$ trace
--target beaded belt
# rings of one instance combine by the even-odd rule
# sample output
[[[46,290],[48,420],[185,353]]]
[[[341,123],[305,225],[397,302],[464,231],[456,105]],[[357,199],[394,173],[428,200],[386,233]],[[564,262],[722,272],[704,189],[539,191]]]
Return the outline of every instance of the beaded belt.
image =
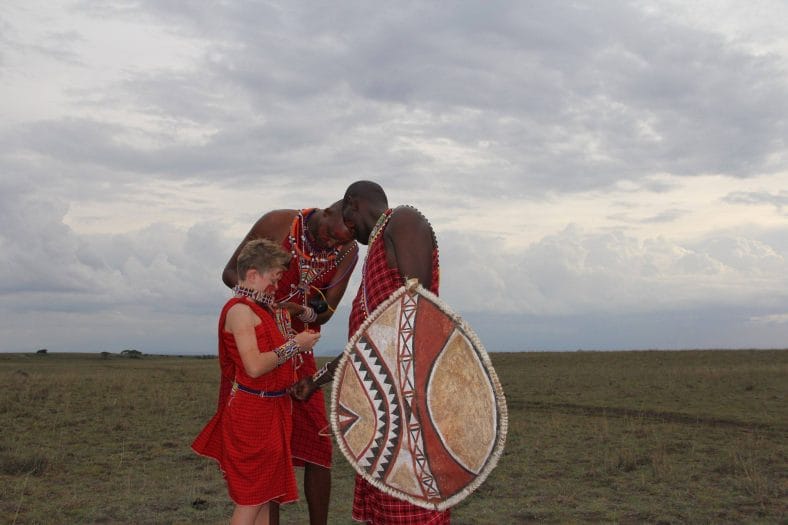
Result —
[[[252,389],[236,382],[233,382],[233,389],[242,391],[259,397],[268,398],[272,398],[281,397],[287,395],[287,389],[272,391],[265,391]]]

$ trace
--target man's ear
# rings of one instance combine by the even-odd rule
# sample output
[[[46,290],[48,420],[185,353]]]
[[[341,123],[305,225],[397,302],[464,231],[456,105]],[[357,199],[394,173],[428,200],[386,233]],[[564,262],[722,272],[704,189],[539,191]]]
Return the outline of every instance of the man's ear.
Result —
[[[355,211],[358,211],[358,200],[356,197],[350,196],[346,196],[343,201],[343,208],[350,208]]]

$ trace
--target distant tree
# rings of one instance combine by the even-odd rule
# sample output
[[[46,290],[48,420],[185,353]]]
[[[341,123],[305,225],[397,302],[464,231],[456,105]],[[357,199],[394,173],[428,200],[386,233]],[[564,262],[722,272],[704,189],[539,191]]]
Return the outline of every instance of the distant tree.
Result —
[[[101,355],[102,359],[108,359],[111,354],[107,351],[102,351],[100,355]]]
[[[46,349],[39,349],[36,353],[36,354],[40,354],[42,355],[47,354],[48,350]]]
[[[134,349],[127,349],[120,352],[121,357],[129,358],[138,359],[142,357],[142,352],[139,351]]]

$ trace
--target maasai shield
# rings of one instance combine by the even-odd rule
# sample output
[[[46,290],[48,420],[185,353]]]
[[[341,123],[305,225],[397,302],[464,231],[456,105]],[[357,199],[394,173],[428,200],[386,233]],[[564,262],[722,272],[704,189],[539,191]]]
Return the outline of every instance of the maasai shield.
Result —
[[[386,493],[425,508],[443,510],[459,502],[479,486],[495,466],[504,446],[507,427],[507,409],[501,386],[484,348],[470,327],[439,298],[413,281],[398,290],[374,311],[349,341],[334,378],[331,405],[331,424],[340,449],[359,474]]]

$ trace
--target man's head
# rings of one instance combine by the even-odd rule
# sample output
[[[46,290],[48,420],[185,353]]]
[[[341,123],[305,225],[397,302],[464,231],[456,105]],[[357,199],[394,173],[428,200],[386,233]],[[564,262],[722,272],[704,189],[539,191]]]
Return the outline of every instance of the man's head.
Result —
[[[371,181],[357,181],[349,186],[342,201],[342,213],[345,224],[357,241],[363,244],[367,244],[369,236],[378,218],[388,207],[386,194],[380,185]]]
[[[323,209],[319,217],[315,241],[321,249],[328,249],[345,244],[353,240],[353,236],[346,226],[343,219],[342,212],[342,207],[343,201],[341,200],[336,202],[327,208]]]

